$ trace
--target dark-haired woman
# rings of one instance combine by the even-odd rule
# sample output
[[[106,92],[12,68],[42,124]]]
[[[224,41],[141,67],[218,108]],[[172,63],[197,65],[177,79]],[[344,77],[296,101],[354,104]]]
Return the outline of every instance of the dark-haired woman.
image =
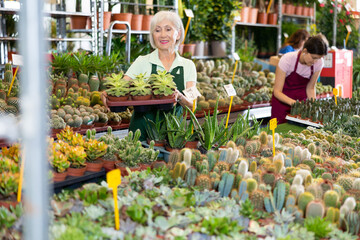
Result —
[[[327,53],[328,47],[328,43],[326,39],[323,35],[319,34],[318,35],[311,37],[306,41],[302,50],[285,54],[280,60],[276,70],[276,75],[274,89],[272,99],[272,118],[277,118],[278,123],[282,123],[286,122],[285,117],[290,112],[291,106],[297,100],[301,101],[310,98],[315,98],[316,96],[315,85],[318,78],[324,65],[323,58]]]
[[[279,54],[281,54],[281,55],[286,53],[296,51],[302,48],[307,39],[311,36],[310,35],[307,31],[303,29],[299,29],[290,36],[287,40],[285,46],[284,46],[279,50]]]

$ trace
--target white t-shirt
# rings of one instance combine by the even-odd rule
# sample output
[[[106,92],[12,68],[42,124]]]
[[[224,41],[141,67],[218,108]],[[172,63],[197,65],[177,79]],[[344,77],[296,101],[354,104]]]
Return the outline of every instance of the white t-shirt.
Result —
[[[165,70],[163,65],[159,58],[159,54],[157,49],[151,53],[147,55],[143,56],[139,56],[129,68],[125,75],[126,75],[133,79],[135,78],[135,76],[141,73],[146,73],[145,76],[148,77],[151,75],[152,68],[152,64],[157,65],[157,70]],[[175,68],[179,66],[183,66],[184,70],[184,85],[186,89],[186,83],[191,81],[196,83],[197,78],[197,74],[195,64],[190,60],[182,57],[176,52],[176,56],[174,61],[171,67],[169,73]]]
[[[290,52],[285,54],[281,57],[279,62],[278,65],[279,68],[286,73],[286,77],[291,74],[294,70],[299,51],[294,51],[296,52]],[[306,78],[309,78],[311,73],[311,67],[306,65],[304,65],[299,62],[297,67],[297,71],[296,72],[300,75]],[[322,57],[321,59],[315,62],[313,66],[313,73],[322,70],[322,69],[324,65],[324,61]]]

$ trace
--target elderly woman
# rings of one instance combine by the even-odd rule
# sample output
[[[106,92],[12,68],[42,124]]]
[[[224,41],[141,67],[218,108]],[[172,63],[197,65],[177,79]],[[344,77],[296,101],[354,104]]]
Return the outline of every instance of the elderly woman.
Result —
[[[161,11],[154,15],[150,25],[150,41],[151,45],[155,50],[151,53],[147,55],[138,57],[125,74],[124,79],[129,80],[133,79],[137,75],[144,72],[148,78],[151,74],[156,74],[158,70],[164,71],[165,70],[173,75],[173,79],[177,87],[176,93],[177,102],[182,106],[187,106],[191,109],[193,103],[183,95],[182,91],[196,85],[196,68],[193,62],[180,56],[176,50],[184,38],[184,28],[181,19],[176,13],[168,11]],[[141,140],[145,140],[147,135],[145,130],[146,124],[145,118],[155,121],[156,111],[143,113],[134,111],[130,124],[129,130],[134,131],[140,128],[142,135]],[[177,106],[177,109],[181,111],[181,107]]]

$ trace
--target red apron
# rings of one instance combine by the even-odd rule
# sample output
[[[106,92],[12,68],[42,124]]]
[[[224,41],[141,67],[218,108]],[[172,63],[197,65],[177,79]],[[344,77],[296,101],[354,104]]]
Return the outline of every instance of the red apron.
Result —
[[[287,96],[295,100],[301,101],[307,99],[306,88],[313,74],[313,66],[311,66],[311,73],[309,78],[306,78],[296,73],[297,68],[301,52],[299,51],[294,69],[295,70],[289,74],[285,79],[285,80],[282,92]],[[290,113],[291,106],[279,101],[273,94],[272,99],[272,103],[271,118],[277,118],[278,124],[284,123],[286,115]]]

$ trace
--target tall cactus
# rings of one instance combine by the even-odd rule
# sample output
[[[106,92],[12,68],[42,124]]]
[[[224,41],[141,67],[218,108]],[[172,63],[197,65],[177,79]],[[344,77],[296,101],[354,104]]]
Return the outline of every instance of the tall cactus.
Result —
[[[219,188],[220,196],[223,197],[228,197],[230,193],[235,179],[235,175],[230,173],[224,173],[222,176],[221,180],[219,184]]]

